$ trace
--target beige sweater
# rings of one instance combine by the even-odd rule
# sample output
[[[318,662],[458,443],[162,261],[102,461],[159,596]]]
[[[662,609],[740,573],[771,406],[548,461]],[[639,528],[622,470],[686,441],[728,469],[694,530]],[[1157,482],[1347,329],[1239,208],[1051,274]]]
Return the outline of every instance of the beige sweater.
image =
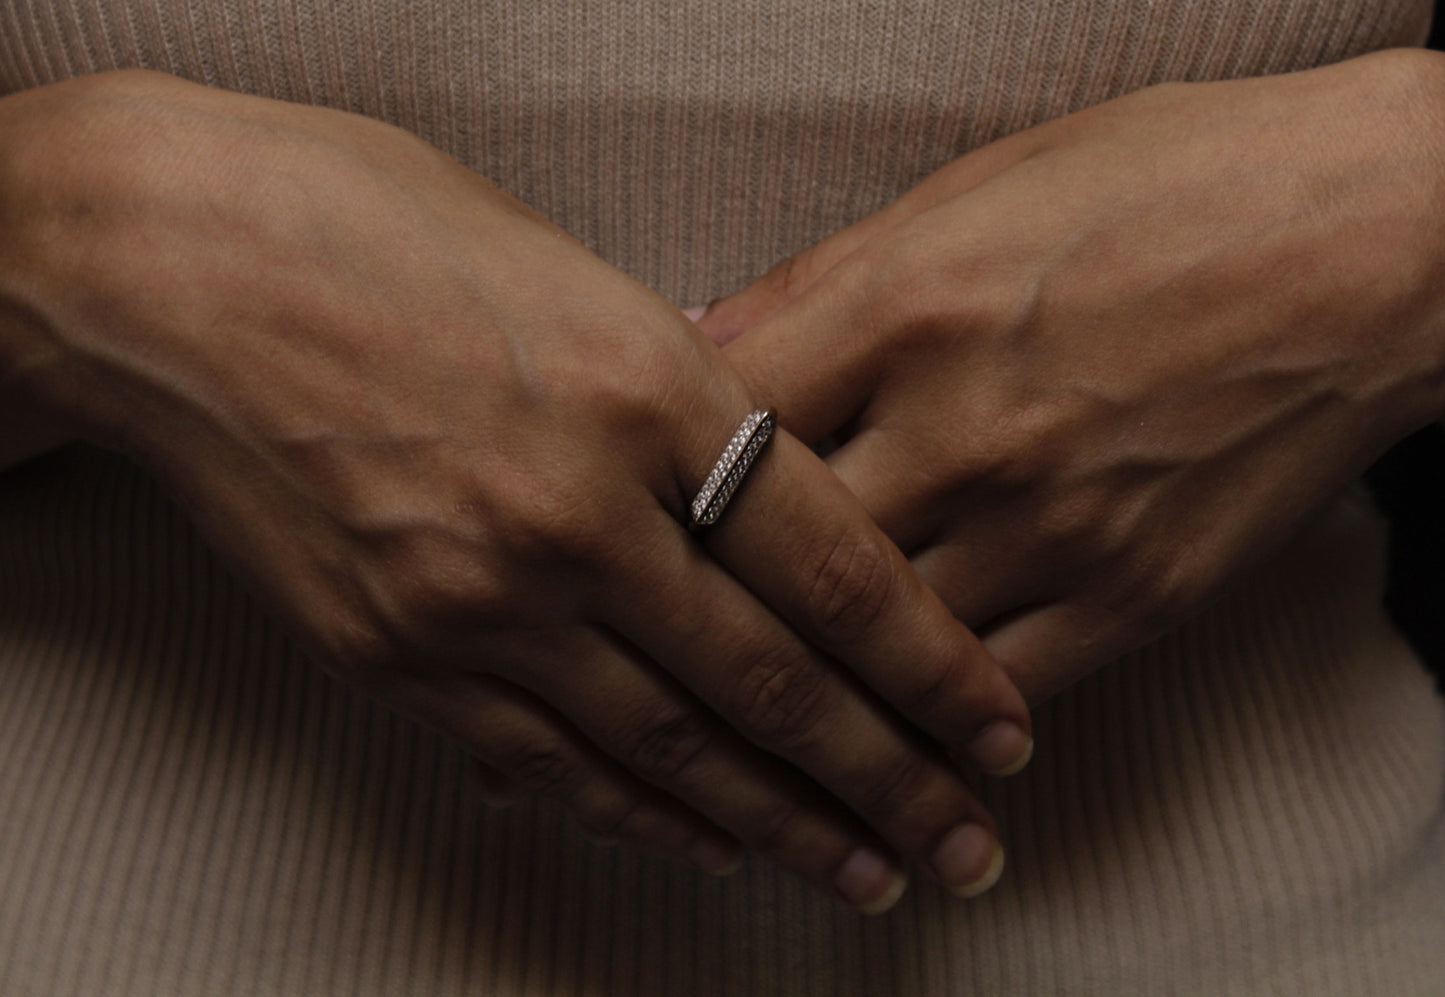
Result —
[[[1100,673],[1038,712],[1036,762],[1024,776],[986,789],[1003,826],[1011,864],[998,890],[969,904],[920,884],[891,915],[871,920],[837,908],[757,862],[725,883],[588,843],[549,805],[486,811],[457,752],[345,691],[301,659],[145,477],[117,459],[76,447],[0,476],[0,995],[550,995],[1445,994],[1445,713],[1424,672],[1381,616],[1381,524],[1355,495],[1332,504],[1284,552],[1193,623]],[[1413,0],[105,0],[0,0],[0,93],[110,66],[146,65],[239,90],[348,108],[403,124],[473,166],[681,305],[703,302],[890,199],[949,158],[1005,133],[1151,82],[1287,71],[1421,38],[1430,4]]]

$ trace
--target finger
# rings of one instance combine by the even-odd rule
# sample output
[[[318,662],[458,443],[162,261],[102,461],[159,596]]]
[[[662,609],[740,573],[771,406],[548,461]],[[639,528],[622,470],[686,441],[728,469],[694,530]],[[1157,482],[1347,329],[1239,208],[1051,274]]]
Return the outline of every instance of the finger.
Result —
[[[1000,140],[952,161],[883,208],[838,231],[813,246],[786,259],[742,290],[712,302],[689,316],[716,345],[726,345],[769,318],[816,283],[818,279],[865,244],[932,207],[972,189],[1035,152],[1043,142],[1039,133],[1031,130]]]
[[[780,426],[812,447],[860,413],[882,380],[887,344],[883,337],[890,293],[872,259],[872,246],[834,268],[807,293],[728,346],[723,355],[748,386],[753,397],[777,406]]]
[[[916,573],[960,621],[975,630],[1018,607],[1058,595],[1056,566],[1042,562],[1032,535],[1020,529],[1030,521],[1019,505],[979,488],[940,496],[940,475],[951,461],[947,454],[932,452],[912,435],[887,426],[861,431],[827,458],[827,463],[881,529],[906,553]]]
[[[526,691],[489,675],[466,675],[418,682],[397,693],[400,708],[456,742],[480,761],[485,771],[499,773],[511,790],[558,799],[594,838],[624,841],[713,874],[725,874],[736,868],[741,857],[735,840],[709,821],[632,776],[598,750],[553,711]]]
[[[906,877],[888,847],[865,825],[797,771],[747,741],[684,688],[635,651],[595,632],[578,631],[563,642],[551,641],[544,653],[559,660],[528,662],[526,683],[585,735],[635,775],[695,810],[742,841],[829,895],[866,911],[876,912],[891,906],[905,889]],[[709,656],[692,647],[688,661],[705,694],[726,683],[709,673]],[[656,620],[642,621],[645,631],[656,631]]]
[[[1032,704],[1037,704],[1061,692],[1088,674],[1132,648],[1124,617],[1098,608],[1070,602],[1054,602],[1015,615],[989,632],[983,640]]]
[[[649,657],[669,663],[675,675],[745,738],[797,766],[865,820],[901,854],[924,865],[945,886],[965,896],[975,892],[998,847],[993,822],[937,746],[926,741],[834,664],[802,641],[705,554],[679,534],[672,550],[650,552],[649,588],[669,595],[665,627],[657,626],[657,606],[632,597],[615,609],[623,627]],[[830,834],[816,856],[837,876],[854,876],[857,869],[879,868],[880,856],[869,853],[868,841],[853,841],[850,852],[837,849],[837,834]],[[686,787],[677,786],[674,757],[661,773],[663,786],[752,844],[747,826],[731,822],[697,797],[708,781],[693,775]],[[721,747],[718,731],[698,727],[695,720],[683,725],[684,760],[691,765],[709,737]],[[785,785],[782,800],[749,821],[769,838],[783,814],[794,820]],[[661,719],[671,756],[677,708],[650,702],[647,715]],[[807,857],[808,839],[798,841]]]
[[[895,710],[959,756],[972,758],[986,771],[1010,770],[1027,753],[1029,720],[1023,699],[976,639],[931,592],[844,485],[822,461],[790,435],[780,432],[759,458],[719,522],[703,534],[704,543],[723,565],[797,633],[841,662]],[[692,453],[719,453],[719,438],[709,444],[690,443]],[[701,482],[710,468],[702,464],[692,471],[692,482]],[[678,613],[688,609],[673,596]]]
[[[925,548],[911,557],[910,562],[923,580],[962,622],[978,633],[1022,607],[1036,605],[1056,593],[1056,587],[1040,580],[1038,568],[1020,556],[1014,563],[1007,560],[1008,554],[994,545],[982,542],[974,547],[968,539],[950,538],[947,542]]]
[[[893,223],[884,224],[884,217],[898,209],[891,207],[836,233],[819,243],[783,260],[747,287],[729,296],[715,300],[698,309],[688,309],[684,312],[715,345],[725,346],[768,319],[814,285],[817,280],[865,244],[873,234],[893,227]]]
[[[936,452],[918,433],[887,426],[862,428],[826,458],[827,465],[846,487],[881,530],[910,558],[931,540],[955,525],[950,520],[952,503],[940,502],[940,468],[946,466],[947,456]]]

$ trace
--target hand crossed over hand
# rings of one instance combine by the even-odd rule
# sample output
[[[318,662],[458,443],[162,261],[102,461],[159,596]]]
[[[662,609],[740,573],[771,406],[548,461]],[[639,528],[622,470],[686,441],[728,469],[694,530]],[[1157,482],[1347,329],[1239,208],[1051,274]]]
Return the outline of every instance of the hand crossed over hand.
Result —
[[[832,434],[842,443],[828,463],[958,616],[985,635],[985,643],[1033,702],[1045,697],[1195,611],[1236,571],[1282,542],[1302,517],[1403,435],[1445,413],[1440,261],[1445,198],[1439,169],[1445,87],[1436,55],[1400,50],[1292,76],[1152,88],[1012,136],[954,161],[891,205],[796,257],[698,319],[759,396],[778,406],[784,425],[810,444]]]
[[[795,439],[779,433],[718,525],[696,539],[685,530],[686,505],[755,399],[723,358],[676,310],[494,187],[415,137],[362,117],[206,89],[156,74],[119,72],[37,89],[0,101],[0,289],[0,375],[75,434],[122,450],[152,470],[183,503],[212,544],[319,660],[381,700],[454,738],[514,788],[557,796],[597,833],[633,839],[714,872],[731,866],[741,841],[843,901],[876,911],[897,900],[908,861],[964,893],[998,873],[993,822],[962,781],[956,759],[1007,770],[1028,753],[1028,718],[1023,698],[829,470]]]

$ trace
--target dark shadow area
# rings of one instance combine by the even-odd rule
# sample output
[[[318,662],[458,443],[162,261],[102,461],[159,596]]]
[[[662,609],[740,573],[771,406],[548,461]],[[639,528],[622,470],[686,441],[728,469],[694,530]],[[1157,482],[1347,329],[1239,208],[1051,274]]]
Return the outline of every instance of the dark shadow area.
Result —
[[[1441,688],[1445,691],[1445,429],[1438,423],[1407,438],[1382,457],[1366,474],[1366,480],[1391,526],[1389,562],[1391,567],[1385,604],[1392,618],[1432,669]],[[1430,49],[1445,50],[1445,0],[1437,0],[1428,43]]]
[[[1366,481],[1390,523],[1389,568],[1386,607],[1394,621],[1433,670],[1440,685],[1445,690],[1445,428],[1436,424],[1411,436],[1393,448],[1366,473]]]

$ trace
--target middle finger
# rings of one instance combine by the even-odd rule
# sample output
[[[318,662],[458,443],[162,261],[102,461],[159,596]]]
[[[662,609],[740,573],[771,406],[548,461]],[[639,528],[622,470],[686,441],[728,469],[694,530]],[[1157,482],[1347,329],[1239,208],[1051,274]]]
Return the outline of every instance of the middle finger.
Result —
[[[666,662],[671,673],[747,739],[798,767],[871,825],[899,854],[919,862],[948,888],[963,895],[974,892],[996,862],[998,847],[993,821],[936,744],[928,742],[834,662],[806,643],[682,533],[677,533],[670,552],[648,558],[651,584],[671,594],[672,610],[663,627],[641,602],[623,599],[614,609],[621,633],[655,661]],[[746,831],[728,827],[746,840]],[[725,642],[712,635],[729,634]]]

